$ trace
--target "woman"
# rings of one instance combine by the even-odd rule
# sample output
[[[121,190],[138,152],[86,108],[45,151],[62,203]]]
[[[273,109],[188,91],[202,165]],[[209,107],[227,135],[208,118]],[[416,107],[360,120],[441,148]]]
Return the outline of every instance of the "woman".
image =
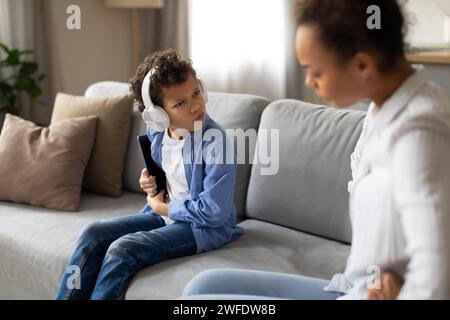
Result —
[[[297,24],[296,49],[298,61],[307,69],[306,85],[314,89],[319,95],[338,108],[345,108],[362,99],[372,100],[365,120],[361,136],[351,157],[352,179],[349,184],[352,231],[352,247],[344,273],[327,280],[275,273],[226,269],[212,270],[199,274],[186,286],[184,294],[190,298],[200,294],[229,294],[241,295],[245,298],[263,297],[301,299],[450,299],[450,170],[448,163],[450,156],[450,104],[444,93],[434,84],[428,81],[423,70],[413,68],[405,58],[403,37],[404,21],[400,7],[396,0],[297,0],[296,5],[296,20]],[[367,13],[373,4],[379,9],[381,28],[372,28],[368,20],[378,18]],[[367,269],[379,268],[383,278],[372,287]]]

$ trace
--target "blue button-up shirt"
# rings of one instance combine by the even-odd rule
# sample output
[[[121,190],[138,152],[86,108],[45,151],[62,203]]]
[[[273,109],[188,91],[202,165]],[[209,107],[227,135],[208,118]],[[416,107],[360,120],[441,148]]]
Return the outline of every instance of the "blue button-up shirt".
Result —
[[[235,179],[237,166],[233,147],[223,128],[206,114],[201,134],[192,132],[185,143],[183,149],[183,157],[186,179],[188,183],[191,199],[185,200],[173,200],[169,202],[168,212],[169,218],[175,221],[190,223],[196,241],[198,253],[215,249],[243,234],[244,230],[236,225],[236,211],[234,200]],[[162,144],[164,133],[148,129],[147,134],[151,142],[151,156],[161,169],[162,153]],[[152,210],[147,204],[141,212],[148,212]]]

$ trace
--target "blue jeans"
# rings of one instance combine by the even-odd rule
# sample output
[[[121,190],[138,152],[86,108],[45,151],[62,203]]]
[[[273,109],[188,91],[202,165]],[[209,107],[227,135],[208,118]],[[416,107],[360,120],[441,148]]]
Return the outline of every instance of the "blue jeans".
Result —
[[[329,281],[316,278],[313,278],[290,274],[240,269],[213,269],[201,273],[196,276],[185,286],[183,294],[183,299],[200,299],[205,300],[209,299],[213,300],[246,299],[250,300],[259,299],[285,299],[308,300],[334,300],[343,294],[336,292],[329,292],[322,289],[329,283]]]
[[[196,254],[196,244],[190,225],[185,223],[176,223],[166,226],[164,220],[158,215],[154,213],[140,213],[133,215],[120,217],[109,220],[92,223],[84,229],[77,243],[74,251],[68,263],[60,284],[56,299],[124,299],[127,288],[132,278],[143,268],[169,259]]]

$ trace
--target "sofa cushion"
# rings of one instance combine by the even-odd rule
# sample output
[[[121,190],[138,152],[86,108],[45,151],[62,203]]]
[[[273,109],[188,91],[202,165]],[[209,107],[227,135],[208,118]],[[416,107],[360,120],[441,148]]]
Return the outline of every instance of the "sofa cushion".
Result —
[[[255,220],[247,220],[240,224],[246,231],[245,235],[217,250],[193,256],[170,260],[142,269],[131,282],[125,299],[171,299],[179,297],[185,284],[201,271],[216,267],[233,267],[300,274],[327,279],[337,272],[342,272],[350,249],[347,245],[313,236],[283,227]],[[0,210],[0,283],[13,284],[18,291],[27,292],[34,297],[44,299],[54,299],[66,265],[81,231],[87,224],[102,219],[108,219],[122,215],[135,213],[146,199],[137,193],[125,193],[121,198],[115,199],[93,194],[83,194],[82,206],[83,211],[76,215],[62,214],[49,210],[17,205],[1,204]]]
[[[70,118],[82,116],[95,115],[99,117],[97,132],[91,157],[87,167],[83,187],[91,191],[110,196],[117,197],[121,195],[122,185],[122,177],[124,165],[126,148],[130,131],[132,108],[132,101],[128,95],[123,95],[111,97],[97,98],[90,98],[67,95],[59,92],[56,97],[52,116],[51,123]]]
[[[83,228],[88,224],[96,221],[139,212],[145,204],[146,200],[145,196],[136,193],[124,192],[120,198],[114,198],[83,192],[81,199],[80,212],[75,214],[68,212],[63,212],[24,205],[0,202],[0,284],[5,283],[13,284],[19,290],[26,291],[33,295],[45,299],[54,299],[65,267]],[[0,288],[0,297],[2,297],[2,288]]]
[[[60,210],[75,211],[79,210],[81,188],[84,174],[91,152],[95,137],[98,118],[94,116],[73,118],[56,123],[47,128],[38,126],[31,122],[7,113],[0,137],[0,175],[1,179],[0,188],[0,199],[20,203],[27,203],[32,205]]]
[[[213,268],[238,268],[290,273],[326,279],[331,279],[332,275],[338,272],[343,272],[349,252],[349,246],[338,242],[328,240],[280,226],[251,219],[238,224],[246,230],[246,234],[234,241],[217,250],[190,257],[186,257],[167,261],[148,267],[140,271],[131,282],[125,298],[130,299],[172,299],[180,296],[184,287],[194,276],[203,271]]]
[[[251,95],[208,92],[208,98],[207,111],[211,117],[226,129],[241,129],[244,131],[251,129],[257,130],[262,112],[269,102],[266,98]],[[136,138],[137,136],[146,132],[146,126],[136,105],[134,107],[131,131],[128,143],[123,180],[123,184],[124,188],[132,191],[141,192],[138,181],[140,176],[141,170],[145,167]],[[247,160],[245,164],[239,164],[237,171],[235,193],[235,201],[237,209],[237,215],[242,219],[244,216],[246,195],[251,168],[250,159],[252,159],[255,145],[250,139],[247,138],[245,148],[241,151],[247,155]],[[85,91],[85,96],[90,97],[96,97],[125,94],[129,91],[129,85],[126,83],[107,81],[93,84]]]
[[[252,95],[221,93],[213,93],[208,93],[208,100],[207,111],[210,116],[226,129],[242,129],[242,132],[246,132],[250,134],[253,130],[256,138],[261,116],[264,108],[271,102],[265,98]],[[250,139],[246,139],[244,148],[238,148],[238,137],[234,137],[235,147],[238,160],[242,158],[246,162],[238,163],[236,177],[234,197],[237,211],[237,216],[241,219],[245,217],[245,204],[249,179],[250,177],[251,165],[256,143],[256,139]]]
[[[247,213],[249,217],[271,222],[329,238],[347,242],[351,241],[351,228],[349,220],[347,183],[351,180],[350,158],[360,134],[365,112],[359,111],[337,110],[329,107],[319,106],[293,100],[282,100],[273,103],[266,108],[261,118],[260,129],[279,129],[279,172],[274,175],[261,175],[261,163],[255,164],[252,169],[247,200]],[[259,134],[258,149],[267,142],[267,134]]]
[[[137,136],[146,133],[146,126],[142,119],[141,114],[136,103],[134,103],[133,110],[130,133],[128,139],[124,168],[122,184],[124,189],[137,192],[142,192],[139,185],[139,180],[142,169],[146,166],[141,154],[140,148],[137,142]],[[92,98],[105,97],[119,95],[124,95],[128,93],[130,89],[130,85],[128,83],[112,81],[103,81],[92,84],[85,90],[85,96]]]

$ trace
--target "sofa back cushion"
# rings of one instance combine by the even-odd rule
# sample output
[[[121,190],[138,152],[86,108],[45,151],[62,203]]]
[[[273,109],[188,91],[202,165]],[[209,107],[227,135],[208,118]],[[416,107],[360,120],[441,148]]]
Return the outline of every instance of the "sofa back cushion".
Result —
[[[55,99],[51,121],[52,124],[59,121],[76,117],[93,115],[98,117],[98,121],[97,130],[91,156],[87,165],[85,177],[83,181],[83,187],[90,191],[109,196],[116,197],[121,196],[122,188],[122,179],[126,149],[130,130],[132,109],[132,99],[126,94],[104,97],[91,97],[75,96],[62,93],[58,93]]]
[[[256,135],[263,110],[271,102],[265,98],[251,95],[209,92],[208,96],[207,111],[210,116],[226,129],[241,129],[245,132],[249,132],[250,129],[254,130]],[[137,192],[141,192],[138,181],[140,176],[141,171],[145,166],[136,138],[137,136],[146,132],[146,126],[136,105],[134,107],[131,128],[126,156],[123,180],[123,188]],[[238,165],[235,190],[235,202],[237,209],[237,214],[241,219],[244,217],[246,196],[251,167],[251,161],[256,143],[252,143],[252,139],[246,139],[245,148],[238,151],[247,154],[247,161],[243,164]],[[107,81],[93,84],[86,90],[85,95],[91,97],[117,95],[124,94],[129,91],[129,85],[126,83]],[[236,149],[238,144],[235,143]]]
[[[235,186],[235,192],[234,196],[238,219],[244,219],[245,215],[245,205],[249,179],[250,179],[251,165],[256,144],[257,133],[262,113],[265,108],[270,102],[268,99],[252,95],[223,93],[208,93],[209,100],[207,106],[207,113],[231,134],[234,134],[234,143],[237,159],[243,160],[238,162]],[[248,138],[244,137],[247,133]],[[242,145],[242,147],[237,146]]]
[[[142,119],[141,114],[136,103],[133,105],[133,112],[132,116],[130,133],[128,138],[127,149],[125,156],[124,172],[122,178],[122,184],[124,189],[137,192],[142,192],[139,185],[140,174],[145,165],[136,136],[145,134],[146,130],[146,126]],[[95,83],[88,87],[85,93],[85,97],[100,97],[122,95],[129,92],[130,85],[124,82],[108,81],[104,81]]]
[[[257,149],[265,150],[263,145],[268,139],[263,129],[279,129],[279,171],[273,175],[261,175],[261,169],[265,167],[258,162],[253,165],[248,191],[246,213],[248,217],[264,220],[321,236],[345,242],[351,242],[351,229],[349,220],[347,183],[351,180],[350,158],[360,134],[365,112],[359,111],[337,110],[329,107],[319,106],[293,100],[281,100],[272,103],[264,111],[261,120]]]

